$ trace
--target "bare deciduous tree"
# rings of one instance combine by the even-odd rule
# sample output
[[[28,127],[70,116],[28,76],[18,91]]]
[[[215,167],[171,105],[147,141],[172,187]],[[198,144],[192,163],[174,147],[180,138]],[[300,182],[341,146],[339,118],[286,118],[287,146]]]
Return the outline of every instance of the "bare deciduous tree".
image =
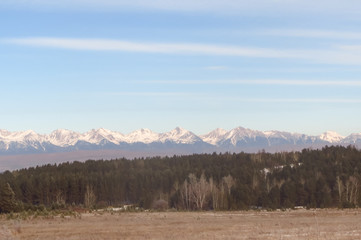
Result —
[[[213,209],[227,209],[229,206],[229,197],[231,194],[231,189],[236,183],[234,179],[231,175],[224,176],[218,184],[211,177],[208,182],[203,172],[199,179],[197,178],[195,174],[189,174],[188,178],[184,182],[181,189],[181,195],[186,209],[204,209],[208,198],[211,201]]]
[[[358,199],[358,187],[359,189],[358,183],[358,179],[356,177],[352,176],[350,176],[348,181],[347,184],[348,188],[350,188],[349,192],[348,201],[353,204],[356,205],[357,205]]]
[[[55,199],[55,203],[58,205],[63,205],[65,204],[65,200],[63,194],[61,190],[60,190],[56,192]]]
[[[203,172],[199,180],[197,185],[196,186],[197,200],[196,202],[197,206],[199,209],[203,209],[206,199],[209,193],[210,187],[209,189],[209,184],[206,179],[204,174]]]
[[[96,196],[94,192],[93,187],[89,185],[87,185],[86,188],[86,190],[84,198],[84,203],[85,207],[90,208],[90,207],[94,207],[94,206],[96,202]]]
[[[183,200],[185,209],[190,209],[191,198],[190,197],[190,187],[187,180],[186,178],[182,186],[181,192],[181,196]]]
[[[348,180],[344,183],[343,182],[340,178],[339,176],[336,177],[337,189],[338,187],[339,201],[341,205],[344,202],[353,204],[353,205],[357,206],[358,200],[359,190],[359,186],[358,179],[354,176],[350,176]]]
[[[209,184],[206,179],[204,174],[203,173],[199,179],[193,174],[189,174],[188,178],[189,182],[185,179],[182,189],[181,194],[185,204],[184,204],[186,209],[190,209],[192,203],[195,208],[199,209],[203,209],[206,201],[206,199],[210,191],[210,187]]]
[[[339,202],[341,205],[342,201],[342,199],[343,187],[344,189],[342,181],[338,175],[336,178],[338,190],[339,198]]]
[[[228,195],[232,194],[231,193],[231,189],[235,184],[235,182],[232,176],[230,175],[223,177],[223,182],[225,185],[227,189]]]
[[[209,181],[210,188],[210,192],[212,199],[212,208],[216,210],[217,209],[219,209],[219,190],[216,184],[213,179],[214,178],[210,178]]]

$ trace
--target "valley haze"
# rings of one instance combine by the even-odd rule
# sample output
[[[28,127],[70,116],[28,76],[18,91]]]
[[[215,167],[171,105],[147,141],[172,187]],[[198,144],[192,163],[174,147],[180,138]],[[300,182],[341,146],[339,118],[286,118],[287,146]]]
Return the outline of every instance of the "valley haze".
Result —
[[[219,128],[203,135],[197,135],[183,128],[178,127],[168,132],[157,133],[147,129],[140,129],[127,134],[100,128],[83,133],[62,129],[56,130],[49,134],[39,134],[31,130],[19,132],[12,132],[5,130],[0,130],[0,171],[11,170],[34,166],[72,161],[79,161],[104,159],[164,156],[183,155],[200,153],[227,152],[247,152],[251,153],[264,150],[268,152],[297,151],[307,148],[321,148],[327,145],[336,145],[361,147],[361,133],[354,133],[347,136],[342,136],[335,132],[329,131],[317,136],[279,131],[260,131],[239,127],[229,131]]]

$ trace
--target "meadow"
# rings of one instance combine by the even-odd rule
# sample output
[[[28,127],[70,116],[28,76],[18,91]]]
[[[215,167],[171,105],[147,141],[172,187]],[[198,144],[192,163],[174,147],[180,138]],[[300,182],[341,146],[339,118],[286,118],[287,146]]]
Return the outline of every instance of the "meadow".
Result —
[[[25,239],[43,240],[48,239],[86,239],[90,240],[107,239],[271,239],[335,239],[339,240],[348,239],[361,239],[361,210],[357,209],[346,210],[330,209],[319,209],[309,210],[301,209],[299,210],[273,211],[244,211],[214,212],[210,211],[200,212],[100,212],[83,213],[74,215],[65,215],[29,217],[27,219],[13,218],[3,215],[0,221],[0,239],[6,240]]]

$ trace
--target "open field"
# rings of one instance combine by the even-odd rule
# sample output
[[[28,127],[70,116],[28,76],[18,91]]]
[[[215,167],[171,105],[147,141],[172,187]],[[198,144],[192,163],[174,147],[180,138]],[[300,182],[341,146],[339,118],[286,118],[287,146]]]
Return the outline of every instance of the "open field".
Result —
[[[91,240],[104,239],[335,239],[339,240],[346,239],[361,239],[361,210],[304,210],[267,212],[263,211],[229,212],[170,212],[108,213],[97,214],[91,213],[82,214],[81,217],[55,217],[48,219],[39,218],[28,220],[9,220],[1,219],[0,236],[1,240],[10,239],[54,239],[87,239]]]

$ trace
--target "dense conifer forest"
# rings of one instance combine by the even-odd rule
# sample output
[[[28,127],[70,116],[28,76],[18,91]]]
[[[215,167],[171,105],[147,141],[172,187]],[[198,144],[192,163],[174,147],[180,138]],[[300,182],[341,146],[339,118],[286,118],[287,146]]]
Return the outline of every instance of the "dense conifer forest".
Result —
[[[255,208],[272,209],[300,206],[312,208],[341,207],[356,207],[360,205],[361,199],[361,151],[353,147],[330,146],[319,150],[306,149],[301,152],[283,152],[274,154],[263,152],[252,154],[245,153],[199,154],[184,156],[143,158],[131,160],[123,159],[65,163],[57,165],[50,165],[13,171],[6,171],[0,175],[0,212],[8,212],[36,206],[55,207],[64,206],[99,207],[133,205],[143,209],[156,208],[173,208],[179,210],[234,210]]]

